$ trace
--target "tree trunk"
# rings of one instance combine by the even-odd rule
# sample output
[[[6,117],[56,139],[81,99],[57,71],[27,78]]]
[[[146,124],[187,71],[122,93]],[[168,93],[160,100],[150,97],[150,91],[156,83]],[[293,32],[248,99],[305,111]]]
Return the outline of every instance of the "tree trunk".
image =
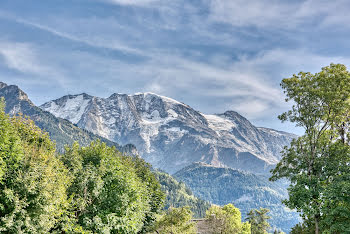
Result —
[[[319,215],[315,215],[315,219],[314,217],[315,221],[315,234],[319,234],[320,233],[319,230]]]

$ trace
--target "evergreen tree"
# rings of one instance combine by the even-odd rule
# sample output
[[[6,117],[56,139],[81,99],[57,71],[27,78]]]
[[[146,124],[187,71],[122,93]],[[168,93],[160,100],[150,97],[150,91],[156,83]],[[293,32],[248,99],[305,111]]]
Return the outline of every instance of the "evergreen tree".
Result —
[[[266,234],[269,232],[267,232],[270,227],[270,226],[267,220],[270,218],[267,214],[269,211],[268,209],[264,208],[260,208],[259,210],[255,209],[250,211],[246,220],[248,220],[251,225],[251,233],[254,234]]]

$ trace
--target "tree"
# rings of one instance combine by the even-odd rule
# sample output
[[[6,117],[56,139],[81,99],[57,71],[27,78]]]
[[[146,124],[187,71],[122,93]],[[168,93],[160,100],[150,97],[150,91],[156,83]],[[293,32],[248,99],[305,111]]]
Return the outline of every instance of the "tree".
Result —
[[[285,234],[283,231],[275,229],[274,232],[274,234]]]
[[[180,208],[169,208],[165,214],[159,218],[159,220],[155,223],[154,230],[157,233],[181,234],[195,234],[196,232],[195,223],[191,222],[193,214],[189,207],[182,207]]]
[[[246,222],[244,223],[241,222],[241,211],[232,204],[228,204],[222,207],[214,205],[210,207],[206,213],[206,218],[212,230],[210,231],[213,233],[228,234],[232,233],[243,234],[250,234],[250,224]]]
[[[247,217],[246,220],[248,220],[251,225],[251,233],[254,234],[267,234],[267,230],[271,227],[270,226],[267,220],[270,218],[267,214],[269,211],[268,209],[264,208],[260,208],[260,210],[254,209],[249,212]]]
[[[293,140],[290,147],[286,147],[282,153],[283,157],[272,172],[272,181],[282,178],[288,178],[291,182],[289,189],[289,199],[283,202],[290,208],[302,212],[303,220],[312,220],[316,234],[320,233],[321,225],[324,230],[331,230],[333,226],[349,223],[349,219],[344,217],[339,220],[334,220],[331,224],[323,221],[329,219],[332,212],[325,212],[329,207],[333,212],[335,207],[340,204],[348,210],[348,200],[341,190],[339,184],[346,183],[345,179],[350,175],[348,166],[350,161],[347,148],[349,147],[349,134],[348,129],[350,117],[350,75],[345,66],[340,64],[333,64],[323,68],[321,72],[314,74],[302,72],[290,78],[283,79],[281,85],[287,97],[286,101],[293,101],[292,109],[278,117],[283,121],[288,120],[305,129],[305,134],[297,139]],[[342,167],[336,160],[341,158]],[[339,172],[340,167],[342,172]]]
[[[142,158],[138,157],[133,157],[123,156],[125,161],[129,161],[130,163],[135,169],[136,174],[147,187],[147,194],[145,194],[149,199],[150,210],[146,214],[141,233],[145,233],[145,232],[149,231],[153,224],[156,220],[158,214],[160,213],[164,206],[165,195],[161,188],[160,182],[157,179],[155,173],[151,171],[151,165],[145,162]]]
[[[348,233],[350,230],[350,197],[349,193],[350,189],[350,146],[342,143],[342,139],[334,143],[330,144],[327,150],[327,153],[324,159],[324,180],[322,184],[324,188],[322,193],[323,201],[321,208],[322,216],[320,221],[320,225],[324,233]]]
[[[47,233],[56,229],[65,216],[68,203],[66,193],[66,188],[70,181],[67,171],[56,157],[54,143],[50,141],[48,134],[43,132],[30,120],[21,116],[14,117],[10,117],[4,113],[4,102],[2,98],[0,102],[0,232],[5,233]]]
[[[314,224],[308,220],[304,220],[304,222],[296,225],[292,228],[290,233],[293,234],[311,234],[315,233]]]
[[[114,148],[109,147],[104,143],[97,141],[91,143],[88,147],[80,147],[77,142],[71,147],[66,147],[66,153],[60,158],[69,171],[73,178],[72,183],[67,191],[70,198],[71,196],[71,211],[73,214],[73,223],[65,227],[68,232],[73,232],[76,228],[90,232],[136,233],[142,230],[145,220],[151,209],[149,193],[147,185],[137,176],[137,170],[130,161]]]

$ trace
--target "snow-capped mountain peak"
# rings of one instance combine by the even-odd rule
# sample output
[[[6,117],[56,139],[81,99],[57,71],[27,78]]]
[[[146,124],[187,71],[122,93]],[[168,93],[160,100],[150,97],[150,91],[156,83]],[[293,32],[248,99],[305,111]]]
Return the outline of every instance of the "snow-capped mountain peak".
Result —
[[[233,111],[228,111],[222,114],[203,114],[187,105],[170,98],[148,92],[146,93],[138,93],[131,95],[115,93],[107,98],[94,97],[86,94],[70,95],[43,104],[41,108],[59,117],[64,118],[94,133],[123,144],[131,143],[135,145],[143,157],[153,165],[171,173],[176,171],[193,162],[200,161],[213,165],[226,166],[239,169],[257,172],[265,172],[280,159],[280,152],[284,145],[289,144],[294,135],[255,127],[246,118]]]

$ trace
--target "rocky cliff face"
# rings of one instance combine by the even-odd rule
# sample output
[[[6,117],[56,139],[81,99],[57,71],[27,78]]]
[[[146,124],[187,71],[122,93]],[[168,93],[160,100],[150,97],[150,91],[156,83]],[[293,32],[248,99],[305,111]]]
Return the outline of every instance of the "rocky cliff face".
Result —
[[[6,102],[5,112],[11,115],[15,115],[21,113],[29,117],[42,129],[49,133],[52,140],[56,141],[58,151],[62,152],[64,148],[64,145],[71,145],[74,141],[78,141],[82,145],[86,145],[94,140],[99,139],[111,146],[116,146],[121,151],[127,154],[138,154],[136,147],[130,144],[123,146],[87,131],[79,128],[68,121],[57,117],[48,112],[44,111],[32,103],[28,97],[18,86],[10,85],[0,82],[0,97],[4,98]]]
[[[114,94],[107,98],[94,97],[86,94],[70,95],[43,104],[41,108],[61,118],[67,119],[78,126],[110,140],[124,144],[131,143],[136,146],[142,156],[155,167],[161,168],[169,173],[173,173],[194,162],[202,162],[217,166],[224,166],[259,173],[265,173],[280,160],[280,152],[284,146],[289,144],[294,135],[287,133],[265,128],[258,128],[253,125],[244,117],[233,111],[228,111],[222,114],[206,115],[197,111],[185,104],[170,98],[151,93],[139,93],[134,95]]]

